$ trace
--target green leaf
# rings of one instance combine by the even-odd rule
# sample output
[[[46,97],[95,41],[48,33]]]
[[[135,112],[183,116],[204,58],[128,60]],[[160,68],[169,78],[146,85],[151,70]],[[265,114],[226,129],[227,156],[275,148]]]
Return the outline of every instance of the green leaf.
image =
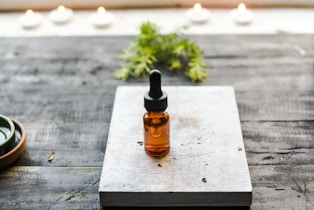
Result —
[[[174,32],[166,34],[161,34],[159,28],[156,24],[149,22],[144,22],[140,27],[140,34],[133,40],[131,42],[123,52],[120,57],[123,62],[121,70],[120,68],[113,73],[116,79],[126,80],[130,77],[138,77],[147,75],[155,66],[160,65],[167,66],[169,71],[176,71],[184,73],[190,78],[193,83],[198,82],[203,82],[207,76],[206,70],[207,66],[204,61],[202,49],[195,43],[190,41],[185,37],[183,32],[188,26],[182,26]]]
[[[114,72],[114,76],[116,79],[127,80],[130,74],[130,69],[125,67],[124,68],[117,70]]]
[[[206,79],[207,75],[207,73],[205,69],[206,65],[206,64],[199,60],[195,60],[191,59],[193,60],[189,63],[189,68],[187,72],[186,71],[187,76],[191,79],[193,83],[200,82],[204,81]]]

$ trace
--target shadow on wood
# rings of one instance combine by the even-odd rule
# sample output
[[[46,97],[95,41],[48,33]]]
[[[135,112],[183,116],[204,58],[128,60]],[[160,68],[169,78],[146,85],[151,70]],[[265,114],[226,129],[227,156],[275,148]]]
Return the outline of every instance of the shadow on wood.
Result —
[[[130,210],[136,210],[140,209],[151,210],[159,210],[167,208],[167,209],[176,210],[197,210],[220,210],[224,209],[235,210],[250,210],[250,206],[228,206],[210,207],[200,207],[194,206],[196,207],[102,207],[103,210],[115,210],[119,209]]]

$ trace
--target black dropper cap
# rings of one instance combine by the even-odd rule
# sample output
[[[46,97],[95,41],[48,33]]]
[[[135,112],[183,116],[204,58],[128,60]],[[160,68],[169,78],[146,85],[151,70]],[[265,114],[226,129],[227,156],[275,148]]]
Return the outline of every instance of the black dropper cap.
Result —
[[[144,105],[147,111],[164,111],[167,107],[167,96],[166,92],[162,91],[161,88],[161,73],[159,70],[155,69],[149,73],[150,84],[150,88],[149,91],[146,92],[144,96]]]

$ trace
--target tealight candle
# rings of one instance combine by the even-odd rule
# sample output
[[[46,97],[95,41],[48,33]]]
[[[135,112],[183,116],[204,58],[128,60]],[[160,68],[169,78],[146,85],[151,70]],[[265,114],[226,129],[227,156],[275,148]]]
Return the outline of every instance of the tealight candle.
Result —
[[[194,7],[187,10],[187,15],[189,19],[193,22],[198,23],[204,23],[209,19],[210,15],[210,14],[209,10],[203,8],[201,4],[200,3],[196,3],[195,5],[194,3]]]
[[[61,5],[56,9],[52,10],[49,14],[50,19],[57,24],[62,24],[67,22],[72,18],[73,14],[73,10],[62,5]]]
[[[97,27],[106,27],[110,25],[113,21],[114,18],[113,17],[112,13],[105,11],[107,10],[103,7],[98,7],[97,12],[93,13],[90,18],[92,23]]]
[[[240,3],[238,6],[238,8],[236,9],[231,10],[230,14],[232,18],[236,23],[243,24],[247,24],[251,22],[253,18],[253,12],[247,9],[245,4],[244,3]]]
[[[42,15],[39,13],[34,11],[30,9],[26,11],[26,13],[21,16],[19,20],[20,24],[26,29],[29,29],[37,27],[41,23],[42,19]]]

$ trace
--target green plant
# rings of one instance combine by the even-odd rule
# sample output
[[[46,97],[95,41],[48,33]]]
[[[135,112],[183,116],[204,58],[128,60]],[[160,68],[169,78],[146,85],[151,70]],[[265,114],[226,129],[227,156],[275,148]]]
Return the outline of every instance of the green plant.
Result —
[[[207,66],[203,58],[203,53],[199,46],[187,39],[181,32],[185,27],[180,28],[178,31],[166,34],[161,34],[157,25],[150,22],[144,22],[140,28],[140,33],[128,46],[121,55],[122,62],[122,68],[115,70],[114,75],[116,79],[126,80],[130,77],[137,77],[146,75],[159,64],[165,65],[167,70],[174,71],[183,72],[190,78],[193,83],[202,82],[206,79],[207,75],[206,68]]]

